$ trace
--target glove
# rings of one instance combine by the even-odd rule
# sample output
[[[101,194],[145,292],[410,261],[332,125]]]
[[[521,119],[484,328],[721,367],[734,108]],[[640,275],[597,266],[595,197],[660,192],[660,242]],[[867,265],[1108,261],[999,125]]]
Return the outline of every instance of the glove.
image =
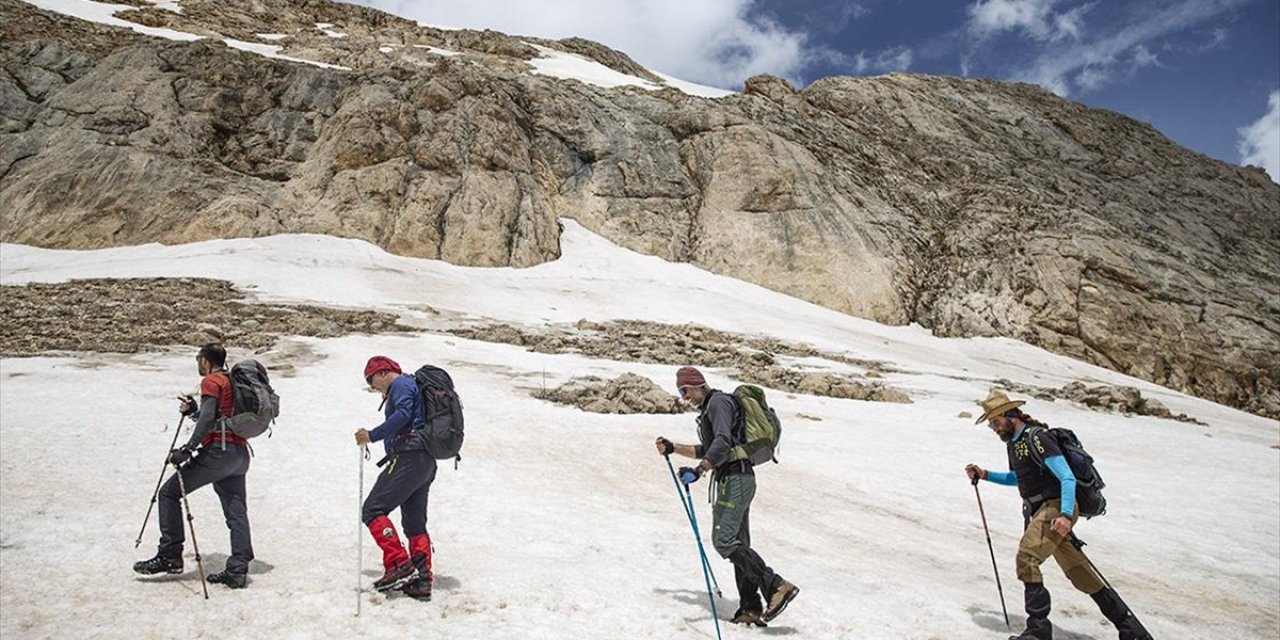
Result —
[[[189,417],[198,412],[198,406],[193,397],[189,395],[180,397],[180,414]]]
[[[182,447],[172,450],[169,455],[168,462],[174,465],[181,465],[187,462],[192,456],[192,448],[188,445],[183,445]]]
[[[660,448],[661,454],[665,456],[674,453],[674,444],[669,440],[664,437],[660,437],[655,441]]]
[[[678,471],[678,476],[683,484],[688,485],[697,481],[701,476],[703,472],[701,466],[696,467],[681,467]]]

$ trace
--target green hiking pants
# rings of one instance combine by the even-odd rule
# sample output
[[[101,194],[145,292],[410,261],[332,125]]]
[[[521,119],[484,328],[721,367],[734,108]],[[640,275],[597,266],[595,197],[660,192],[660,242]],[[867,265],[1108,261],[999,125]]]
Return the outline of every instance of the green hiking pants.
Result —
[[[715,550],[724,558],[729,558],[739,547],[750,547],[749,517],[750,505],[756,491],[756,480],[753,474],[732,474],[717,479],[717,498],[713,508],[713,530],[712,539]]]

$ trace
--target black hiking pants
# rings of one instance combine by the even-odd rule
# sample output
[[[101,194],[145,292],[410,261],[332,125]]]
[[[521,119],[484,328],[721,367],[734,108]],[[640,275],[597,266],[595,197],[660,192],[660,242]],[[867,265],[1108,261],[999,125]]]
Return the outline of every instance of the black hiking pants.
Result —
[[[425,450],[413,450],[395,453],[382,470],[364,503],[361,521],[367,526],[376,518],[387,515],[398,507],[401,511],[401,527],[407,538],[426,533],[428,499],[430,486],[436,476],[437,466],[436,460]]]
[[[250,453],[246,445],[229,443],[215,443],[200,449],[190,462],[181,468],[182,481],[188,495],[211,482],[220,500],[227,527],[230,531],[231,554],[226,561],[226,570],[231,573],[247,574],[249,562],[254,558],[247,509],[245,476],[250,465]],[[172,558],[181,558],[185,539],[185,533],[181,503],[181,491],[176,473],[161,488],[158,498],[158,516],[161,535],[157,555]]]

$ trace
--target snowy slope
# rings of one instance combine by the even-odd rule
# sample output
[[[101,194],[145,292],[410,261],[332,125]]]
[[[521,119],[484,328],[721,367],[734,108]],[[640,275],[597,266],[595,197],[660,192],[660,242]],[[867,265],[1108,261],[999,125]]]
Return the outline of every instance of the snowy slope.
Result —
[[[0,282],[6,285],[87,277],[202,276],[229,279],[264,299],[394,311],[420,333],[288,340],[263,360],[294,363],[297,375],[276,380],[285,411],[272,438],[259,440],[248,480],[257,559],[247,591],[212,590],[209,602],[201,599],[189,545],[187,573],[173,580],[139,578],[129,565],[152,554],[157,535],[153,520],[138,551],[132,546],[176,420],[172,397],[197,383],[191,348],[136,355],[74,354],[0,361],[0,637],[404,638],[714,638],[693,537],[652,439],[661,434],[686,443],[694,438],[692,416],[600,416],[533,399],[528,391],[579,375],[636,372],[672,390],[675,368],[526,352],[518,347],[466,340],[435,332],[443,323],[469,318],[533,324],[616,319],[692,322],[723,330],[768,335],[894,364],[885,380],[916,398],[909,406],[771,393],[786,425],[781,465],[763,468],[752,520],[754,545],[777,571],[803,588],[800,597],[767,631],[724,627],[724,637],[983,639],[1006,636],[966,461],[1001,468],[1004,446],[986,429],[956,415],[984,396],[994,377],[1053,387],[1071,380],[1132,385],[1210,426],[1097,413],[1067,403],[1031,401],[1027,409],[1039,418],[1077,430],[1095,454],[1108,481],[1111,513],[1077,528],[1093,558],[1158,638],[1275,638],[1280,630],[1280,425],[1007,340],[942,340],[917,327],[887,327],[834,313],[748,284],[623,250],[566,220],[561,260],[527,269],[479,269],[393,256],[362,242],[313,235],[83,251],[53,251],[13,245],[0,246]],[[437,591],[431,604],[368,593],[356,619],[358,455],[350,433],[379,422],[378,399],[362,390],[361,367],[376,352],[409,366],[432,360],[452,371],[467,407],[468,433],[462,469],[442,468],[432,492],[430,526],[437,548]],[[1016,490],[983,483],[982,491],[1009,608],[1017,625],[1022,603],[1012,564],[1021,525]],[[1046,567],[1061,639],[1114,638],[1088,597],[1073,591],[1055,566]],[[214,493],[206,488],[191,497],[206,569],[220,569],[229,545]],[[713,555],[712,565],[728,597],[718,605],[724,618],[736,607],[731,566]],[[364,585],[379,573],[376,550],[363,542]],[[694,489],[703,530],[711,528],[703,483]],[[721,372],[708,371],[713,385],[733,385]],[[377,470],[365,462],[366,489]]]

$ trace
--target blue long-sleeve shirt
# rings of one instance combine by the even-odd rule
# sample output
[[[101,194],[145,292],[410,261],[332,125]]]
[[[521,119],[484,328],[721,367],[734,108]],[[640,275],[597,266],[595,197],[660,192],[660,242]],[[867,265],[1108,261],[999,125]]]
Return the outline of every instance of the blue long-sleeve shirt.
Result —
[[[383,441],[385,451],[388,455],[393,453],[393,445],[399,436],[411,430],[422,430],[425,426],[425,414],[422,399],[415,381],[412,376],[402,375],[394,379],[388,388],[387,399],[384,408],[385,419],[383,423],[369,431],[370,441]]]
[[[1037,442],[1023,442],[1028,430],[1024,424],[1010,443],[1011,458],[1023,451],[1027,452],[1025,458],[1020,455],[1019,460],[1029,459],[1031,445],[1048,454],[1043,456],[1044,465],[1059,482],[1061,499],[1060,512],[1069,517],[1075,513],[1075,497],[1076,479],[1065,458],[1050,439],[1041,440],[1037,438]],[[1019,479],[1016,473],[1012,470],[1004,472],[988,471],[986,479],[994,483],[1013,486],[1019,484]],[[1015,465],[1011,459],[1011,467]]]

